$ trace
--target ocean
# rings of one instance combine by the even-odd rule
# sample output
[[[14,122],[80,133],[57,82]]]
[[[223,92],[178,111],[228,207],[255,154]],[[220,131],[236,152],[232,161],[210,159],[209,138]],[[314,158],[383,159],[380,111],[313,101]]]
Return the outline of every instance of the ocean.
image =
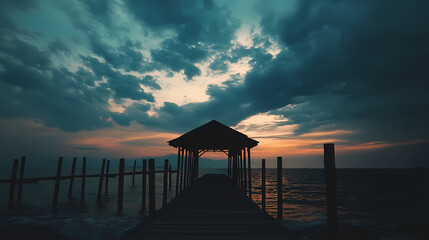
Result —
[[[97,205],[98,178],[86,178],[86,186],[85,205],[80,205],[80,178],[75,178],[72,198],[67,197],[69,180],[61,181],[57,212],[51,211],[54,185],[54,181],[41,181],[37,184],[24,184],[22,202],[11,212],[7,211],[9,184],[0,183],[0,229],[4,236],[8,234],[14,235],[16,239],[119,239],[123,233],[137,225],[142,218],[141,210],[141,175],[136,175],[134,187],[131,183],[132,176],[125,176],[124,205],[122,217],[116,215],[117,179],[113,178],[109,179],[109,193],[102,195],[101,203]],[[337,169],[337,192],[341,239],[429,239],[429,192],[429,172],[425,169]],[[283,169],[283,224],[291,232],[305,239],[320,239],[326,228],[326,206],[324,169]],[[267,212],[275,217],[277,209],[276,192],[276,169],[266,169]],[[261,198],[261,169],[252,169],[253,200],[260,206]],[[55,176],[56,168],[25,168],[25,177]],[[156,208],[160,208],[162,201],[162,192],[163,174],[156,174]],[[200,176],[206,173],[226,173],[227,169],[200,169]],[[173,174],[173,188],[167,192],[170,200],[175,194],[175,174]],[[99,168],[87,168],[87,174],[98,174]],[[4,168],[0,179],[9,179],[9,174],[4,173]],[[70,170],[65,168],[62,175],[69,174]],[[117,169],[110,168],[110,173],[117,172]],[[133,170],[127,167],[125,172]],[[75,169],[78,174],[80,169]]]

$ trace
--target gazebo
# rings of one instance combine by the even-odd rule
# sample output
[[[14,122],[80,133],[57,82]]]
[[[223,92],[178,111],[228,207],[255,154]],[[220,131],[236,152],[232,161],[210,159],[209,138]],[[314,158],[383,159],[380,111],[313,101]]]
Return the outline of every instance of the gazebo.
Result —
[[[258,141],[254,140],[243,134],[215,120],[213,120],[168,142],[169,145],[178,148],[178,155],[176,191],[180,188],[188,186],[193,181],[198,179],[199,159],[205,152],[224,152],[228,157],[228,177],[235,183],[246,189],[251,187],[249,179],[251,174],[250,157],[250,149],[258,145]],[[248,168],[248,174],[245,172]]]

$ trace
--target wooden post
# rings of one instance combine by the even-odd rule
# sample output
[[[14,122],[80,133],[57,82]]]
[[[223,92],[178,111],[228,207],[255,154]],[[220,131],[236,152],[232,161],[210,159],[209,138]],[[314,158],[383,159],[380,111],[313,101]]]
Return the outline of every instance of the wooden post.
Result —
[[[181,169],[180,178],[180,184],[179,182],[180,188],[180,193],[182,190],[183,184],[184,166],[184,150],[185,149],[181,148],[181,164],[180,171]]]
[[[196,180],[200,179],[199,178],[199,158],[198,153],[197,151],[196,162]]]
[[[69,184],[68,197],[71,198],[72,194],[73,183],[74,179],[76,164],[77,158],[75,157],[74,156],[72,164],[71,175]]]
[[[123,199],[124,181],[124,175],[125,163],[125,159],[123,158],[121,158],[119,164],[118,183],[118,194],[117,209],[117,213],[118,215],[122,215],[123,211]]]
[[[262,210],[265,211],[266,209],[266,182],[265,165],[265,159],[262,159],[262,164],[261,187],[261,194],[262,200],[261,202],[262,206]]]
[[[20,169],[19,184],[18,188],[17,203],[19,204],[21,202],[23,186],[24,172],[26,156],[22,156],[21,161]]]
[[[136,160],[134,160],[133,172],[132,177],[132,186],[136,185],[135,184],[135,176],[136,164]]]
[[[244,189],[246,195],[248,191],[247,184],[248,180],[247,179],[247,175],[246,158],[246,151],[243,149],[239,151],[243,152],[242,153],[243,160],[243,164],[244,172],[243,170],[244,176],[244,187],[243,185]]]
[[[103,183],[104,171],[105,167],[106,159],[103,159],[102,161],[101,172],[100,170],[99,185],[97,198],[97,202],[100,203],[101,199],[102,189]]]
[[[80,203],[83,204],[84,204],[85,190],[85,186],[86,170],[86,157],[83,157],[82,168],[82,173],[81,180],[82,178],[81,187],[81,194]]]
[[[11,176],[10,182],[9,193],[9,204],[8,209],[11,210],[13,209],[14,201],[15,186],[16,182],[16,178],[18,166],[18,159],[14,159]]]
[[[252,199],[252,185],[251,168],[251,161],[250,152],[250,148],[247,148],[247,152],[248,164],[248,176],[249,180],[248,184],[249,190],[249,198]]]
[[[240,174],[240,188],[243,188],[243,163],[242,154],[240,150],[240,154],[238,156],[239,163],[240,165],[239,164]]]
[[[187,154],[188,156],[188,151],[185,149],[184,166],[184,175],[183,184],[183,188],[187,187],[186,186],[187,172],[188,158]]]
[[[61,172],[63,157],[59,157],[57,171],[55,183],[54,193],[53,202],[53,206],[52,208],[54,212],[56,209],[57,204],[58,200],[59,188],[60,186]]]
[[[238,167],[237,160],[237,155],[234,153],[232,157],[233,171],[232,169],[233,177],[233,182],[237,187],[238,185],[238,172],[237,165]]]
[[[176,190],[176,196],[178,195],[179,189],[179,184],[180,168],[180,147],[178,147],[178,152],[177,156],[178,156],[177,160],[176,175],[176,187],[175,192]]]
[[[153,215],[155,211],[155,160],[153,159],[149,159],[149,216],[153,216]]]
[[[162,206],[164,207],[166,205],[167,201],[167,188],[168,180],[167,182],[168,178],[168,159],[165,159],[164,164],[164,177],[163,181],[164,179],[163,186],[163,202]]]
[[[282,174],[282,157],[277,157],[277,206],[278,210],[277,211],[277,218],[278,220],[282,220],[283,218],[283,196],[282,198],[283,192],[283,186],[282,181],[283,183]]]
[[[172,167],[170,163],[169,168],[169,179],[168,177],[169,181],[169,188],[171,191],[172,185]]]
[[[326,188],[327,210],[328,236],[328,239],[332,239],[335,240],[339,239],[339,226],[337,210],[336,184],[336,177],[335,156],[334,143],[328,143],[324,145],[324,158],[325,180]]]
[[[143,159],[142,168],[142,194],[141,211],[144,215],[146,208],[146,185],[147,185],[146,181],[147,177],[146,178],[147,168],[147,160],[145,159]]]
[[[231,158],[232,157],[228,156],[228,178],[231,179],[231,164],[232,166],[231,162]]]
[[[109,174],[110,160],[107,160],[106,174],[105,187],[105,193],[107,196],[108,190],[108,184]]]

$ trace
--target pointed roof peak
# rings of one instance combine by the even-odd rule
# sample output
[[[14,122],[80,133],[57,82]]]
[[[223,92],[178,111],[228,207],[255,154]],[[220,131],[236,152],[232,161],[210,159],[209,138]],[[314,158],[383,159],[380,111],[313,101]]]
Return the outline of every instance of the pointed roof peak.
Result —
[[[231,149],[236,149],[251,148],[257,146],[258,142],[248,137],[244,134],[221,123],[215,120],[210,121],[184,134],[178,138],[172,140],[168,142],[170,146],[177,147],[182,147],[190,149],[222,150]]]

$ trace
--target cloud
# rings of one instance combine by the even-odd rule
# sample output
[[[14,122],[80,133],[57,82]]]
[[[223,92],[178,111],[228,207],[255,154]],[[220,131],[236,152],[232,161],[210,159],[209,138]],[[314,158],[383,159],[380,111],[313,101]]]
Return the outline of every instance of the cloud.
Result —
[[[201,74],[201,70],[195,64],[208,60],[211,51],[224,51],[231,47],[231,42],[234,38],[234,33],[237,29],[239,25],[237,21],[231,17],[230,11],[224,7],[217,6],[215,2],[210,0],[206,1],[199,1],[192,0],[188,1],[169,1],[165,2],[153,1],[126,1],[128,8],[143,25],[149,27],[152,31],[161,33],[167,31],[173,31],[174,37],[165,39],[162,43],[160,48],[151,50],[151,56],[154,64],[158,64],[158,68],[167,68],[175,72],[183,71],[187,79],[190,80]]]

